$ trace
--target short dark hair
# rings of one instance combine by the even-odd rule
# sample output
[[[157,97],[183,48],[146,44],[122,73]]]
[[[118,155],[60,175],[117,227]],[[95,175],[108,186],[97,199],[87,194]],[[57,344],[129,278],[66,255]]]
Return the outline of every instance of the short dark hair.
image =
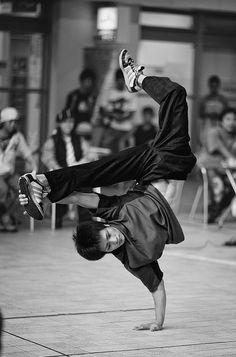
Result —
[[[222,121],[225,115],[229,114],[227,113],[233,113],[236,117],[236,109],[233,107],[228,107],[224,109],[221,114],[219,119],[221,120],[219,121]]]
[[[99,232],[105,228],[105,224],[101,222],[93,221],[85,221],[77,226],[76,231],[73,235],[73,239],[76,247],[77,252],[83,257],[88,260],[98,260],[102,258],[106,253],[101,251],[99,245],[100,241],[100,237]]]
[[[208,84],[215,83],[213,82],[220,84],[221,84],[221,80],[220,80],[219,76],[215,75],[211,75],[213,76],[210,76],[208,80]]]
[[[92,79],[94,82],[96,79],[96,75],[94,70],[90,68],[86,68],[83,70],[82,71],[79,76],[79,80],[82,81],[83,81],[88,78]]]

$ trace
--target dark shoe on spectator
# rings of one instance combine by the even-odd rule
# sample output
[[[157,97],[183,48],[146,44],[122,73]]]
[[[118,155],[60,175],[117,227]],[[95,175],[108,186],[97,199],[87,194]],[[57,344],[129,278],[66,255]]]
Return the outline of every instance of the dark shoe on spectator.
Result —
[[[5,225],[5,232],[14,233],[18,231],[17,227],[15,227],[17,226],[11,223],[9,223]]]
[[[208,218],[208,224],[213,224],[217,223],[217,216],[211,215],[209,215]]]
[[[0,232],[5,232],[5,224],[4,226],[1,222],[0,224]]]
[[[224,245],[227,246],[235,246],[236,248],[236,238],[231,238],[230,240],[225,242]]]
[[[1,227],[3,232],[6,232],[13,233],[18,231],[17,228],[16,224],[12,222],[12,218],[7,214],[6,214],[2,216],[1,221]]]

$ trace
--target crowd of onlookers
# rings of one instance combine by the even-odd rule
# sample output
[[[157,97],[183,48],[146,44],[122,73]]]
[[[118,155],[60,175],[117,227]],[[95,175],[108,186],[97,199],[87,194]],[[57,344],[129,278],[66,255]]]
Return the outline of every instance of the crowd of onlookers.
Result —
[[[53,170],[97,159],[100,154],[113,153],[131,146],[138,145],[152,140],[158,130],[157,109],[150,106],[144,106],[139,114],[139,121],[136,120],[138,96],[129,94],[126,88],[121,70],[117,69],[114,73],[112,86],[98,97],[96,85],[96,73],[90,69],[84,69],[79,76],[79,87],[68,94],[61,112],[56,115],[54,132],[50,133],[40,151],[40,159],[46,170]],[[234,191],[226,176],[222,162],[231,167],[236,166],[236,110],[228,105],[227,99],[220,92],[220,79],[216,76],[211,76],[209,80],[209,94],[202,99],[199,107],[200,149],[198,153],[200,165],[204,165],[207,169],[209,181],[209,223],[214,223],[225,208],[233,201]],[[19,130],[20,116],[16,108],[6,107],[1,109],[0,118],[0,232],[16,232],[18,227],[16,213],[18,209],[18,173],[16,169],[16,158],[20,156],[27,164],[27,169],[37,171],[39,163],[34,159],[23,135]],[[70,206],[62,205],[56,205],[56,228],[61,228],[63,224],[63,216],[68,215],[75,216],[80,220],[86,220],[90,214],[88,210],[78,207],[76,212]]]

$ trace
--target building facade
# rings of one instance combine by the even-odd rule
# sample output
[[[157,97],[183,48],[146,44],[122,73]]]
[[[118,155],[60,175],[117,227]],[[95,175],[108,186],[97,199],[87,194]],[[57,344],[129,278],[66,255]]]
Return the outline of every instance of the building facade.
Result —
[[[78,86],[78,75],[84,67],[91,67],[96,70],[98,78],[98,90],[104,86],[104,79],[109,77],[108,72],[114,70],[118,64],[113,59],[121,48],[127,48],[139,62],[145,65],[147,72],[162,76],[167,75],[185,86],[188,94],[191,142],[194,151],[198,144],[198,102],[200,97],[207,92],[207,80],[210,75],[218,74],[222,81],[222,92],[228,99],[231,105],[236,106],[236,40],[236,2],[228,0],[195,1],[189,0],[145,0],[145,7],[142,0],[97,1],[83,0],[41,0],[9,1],[5,0],[0,2],[0,107],[11,105],[19,109],[22,118],[21,127],[27,138],[33,152],[37,153],[42,144],[54,128],[56,115],[64,106],[67,93]],[[137,117],[142,106],[147,104],[149,100],[144,94],[140,94]]]

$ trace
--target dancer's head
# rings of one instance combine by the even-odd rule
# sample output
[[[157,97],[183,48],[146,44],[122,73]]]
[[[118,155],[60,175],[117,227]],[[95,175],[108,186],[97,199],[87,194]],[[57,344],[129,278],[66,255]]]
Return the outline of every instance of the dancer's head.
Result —
[[[115,227],[111,225],[105,224],[101,222],[92,221],[88,221],[80,224],[77,228],[75,234],[74,232],[73,238],[78,253],[83,257],[88,260],[98,260],[102,258],[106,253],[109,253],[119,248],[125,242],[125,238],[123,234]]]

